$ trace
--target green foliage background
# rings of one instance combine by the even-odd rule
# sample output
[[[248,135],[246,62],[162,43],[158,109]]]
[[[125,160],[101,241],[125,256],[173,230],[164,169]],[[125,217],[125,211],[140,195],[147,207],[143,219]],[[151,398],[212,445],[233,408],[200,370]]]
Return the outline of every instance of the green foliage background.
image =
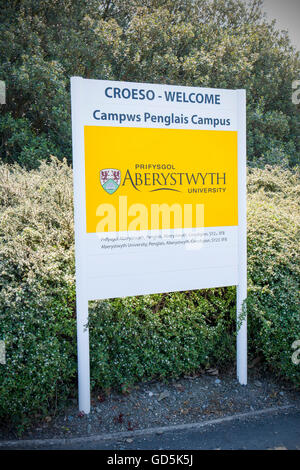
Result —
[[[28,168],[36,168],[41,160],[48,159],[51,154],[71,161],[70,107],[69,84],[71,76],[82,76],[86,78],[122,80],[224,88],[246,88],[248,104],[248,160],[251,165],[263,167],[266,163],[290,166],[296,164],[300,149],[299,134],[299,114],[291,99],[291,82],[300,76],[300,55],[293,50],[286,33],[279,33],[273,25],[266,22],[262,14],[259,0],[253,0],[247,8],[246,2],[238,0],[66,0],[23,0],[7,2],[3,0],[0,10],[0,80],[5,80],[7,87],[7,106],[1,107],[0,140],[0,157],[5,162],[17,162]]]

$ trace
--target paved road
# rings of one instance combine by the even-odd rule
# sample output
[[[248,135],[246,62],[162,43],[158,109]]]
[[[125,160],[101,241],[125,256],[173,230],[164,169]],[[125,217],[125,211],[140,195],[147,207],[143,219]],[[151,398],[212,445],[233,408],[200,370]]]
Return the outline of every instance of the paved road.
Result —
[[[196,430],[182,430],[150,435],[140,436],[133,438],[132,442],[128,442],[128,438],[116,441],[111,440],[107,441],[97,441],[85,443],[75,444],[70,443],[61,445],[39,447],[39,449],[68,449],[73,450],[77,449],[106,450],[139,450],[143,449],[148,450],[209,450],[213,449],[232,450],[246,449],[253,450],[255,449],[260,450],[282,448],[289,449],[300,450],[300,410],[293,409],[280,414],[263,416],[249,419],[223,423]]]

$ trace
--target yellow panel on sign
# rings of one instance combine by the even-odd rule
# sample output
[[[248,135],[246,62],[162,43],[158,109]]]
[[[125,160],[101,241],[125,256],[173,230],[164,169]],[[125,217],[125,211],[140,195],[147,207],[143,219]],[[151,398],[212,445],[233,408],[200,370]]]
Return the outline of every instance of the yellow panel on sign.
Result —
[[[237,131],[216,131],[140,128],[85,126],[85,161],[87,233],[151,229],[236,226],[238,222],[238,204]]]

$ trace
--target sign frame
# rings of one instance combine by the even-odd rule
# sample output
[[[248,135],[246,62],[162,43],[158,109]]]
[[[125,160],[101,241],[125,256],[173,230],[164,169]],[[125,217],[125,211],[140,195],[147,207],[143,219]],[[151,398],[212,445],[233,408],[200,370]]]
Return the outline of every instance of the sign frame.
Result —
[[[71,77],[72,137],[73,161],[73,170],[75,242],[76,305],[77,327],[78,380],[79,400],[79,410],[86,414],[90,413],[90,368],[89,345],[88,312],[87,279],[87,262],[84,249],[86,229],[85,159],[85,155],[83,129],[84,125],[80,117],[82,108],[84,104],[81,88],[84,79],[80,77]],[[238,276],[236,300],[236,320],[239,327],[237,333],[236,347],[237,367],[237,378],[240,384],[247,385],[247,318],[245,306],[247,295],[247,218],[246,213],[247,209],[246,192],[246,90],[233,90],[236,94],[236,98],[238,165],[238,215],[237,238]],[[122,82],[132,86],[130,82]],[[151,84],[143,84],[147,87]]]

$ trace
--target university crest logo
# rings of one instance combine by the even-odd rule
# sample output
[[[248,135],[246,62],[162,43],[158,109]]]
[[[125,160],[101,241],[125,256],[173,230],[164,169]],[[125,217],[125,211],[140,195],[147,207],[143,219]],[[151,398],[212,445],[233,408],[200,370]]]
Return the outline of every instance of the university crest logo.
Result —
[[[104,169],[100,170],[100,181],[101,185],[105,191],[109,194],[113,194],[119,187],[121,180],[121,171],[117,169],[113,169],[109,168],[111,169]]]

